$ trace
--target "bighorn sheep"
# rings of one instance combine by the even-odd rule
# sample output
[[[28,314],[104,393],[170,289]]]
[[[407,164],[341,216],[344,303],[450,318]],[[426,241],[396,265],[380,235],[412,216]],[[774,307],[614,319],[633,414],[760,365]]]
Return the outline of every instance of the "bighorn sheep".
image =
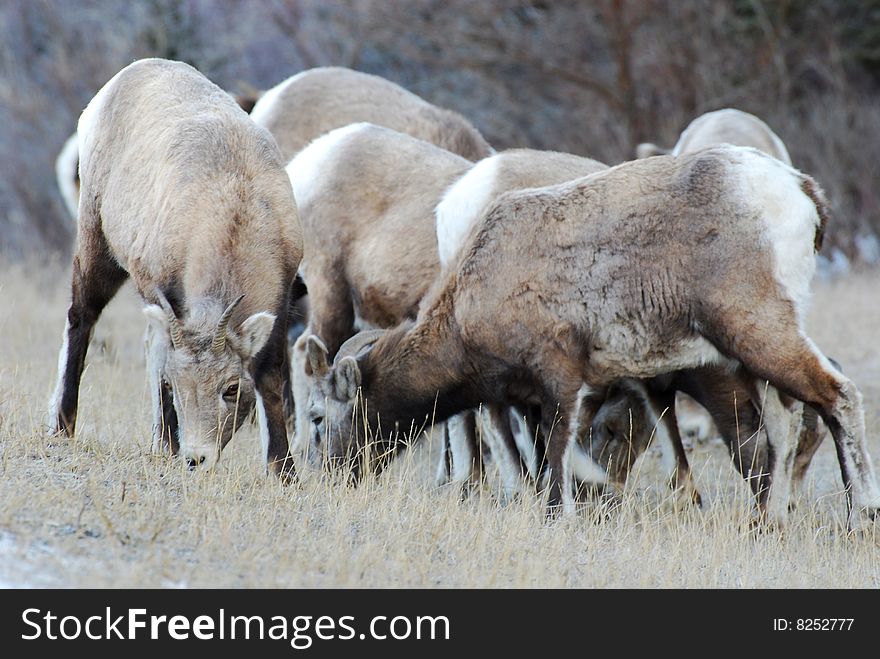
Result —
[[[268,129],[275,137],[286,160],[290,159],[313,139],[331,130],[357,122],[368,122],[404,133],[431,143],[472,161],[478,160],[492,153],[492,149],[479,132],[463,117],[455,112],[437,107],[386,79],[340,67],[321,67],[304,71],[289,78],[264,93],[254,107],[251,115],[254,121]]]
[[[676,390],[689,393],[706,408],[712,410],[711,414],[738,467],[758,494],[765,485],[766,452],[758,428],[760,410],[759,383],[748,383],[746,378],[721,367],[699,369],[687,374],[668,375],[645,388],[633,383],[615,388],[609,397],[608,405],[596,415],[589,444],[606,465],[614,461],[616,477],[623,478],[634,460],[645,448],[653,426],[645,416],[656,419],[659,412],[666,408],[660,435],[669,437],[675,450],[677,466],[675,482],[691,490],[689,494],[699,502],[699,496],[693,488],[676,418],[675,399]],[[677,156],[722,143],[754,147],[789,165],[791,161],[784,143],[763,121],[751,114],[728,108],[704,114],[693,120],[682,133],[671,154]],[[797,476],[802,476],[820,440],[814,411],[807,410],[805,423],[801,430],[801,460],[798,464]],[[671,152],[649,144],[640,144],[636,152],[639,158]],[[727,418],[734,410],[734,393],[740,393],[736,403],[740,419]],[[630,413],[637,415],[632,427],[628,426]],[[643,429],[640,437],[635,431],[635,427]],[[633,438],[635,442],[623,441],[624,437]]]
[[[484,192],[494,195],[538,176],[546,182],[570,179],[605,167],[595,161],[550,152],[508,151],[473,166],[462,158],[404,134],[369,124],[355,124],[327,133],[298,154],[287,167],[298,202],[306,242],[301,274],[314,293],[309,330],[294,346],[293,369],[297,402],[297,445],[321,443],[307,405],[314,369],[306,360],[306,336],[314,331],[324,342],[329,357],[361,326],[386,328],[415,317],[419,303],[440,272],[443,253],[438,260],[438,239],[434,233],[433,208],[453,181],[463,181],[462,173],[476,171]],[[475,451],[458,450],[454,481],[471,481],[477,477]],[[475,441],[472,415],[460,420],[460,431],[451,433],[457,444],[473,448]],[[456,221],[458,208],[447,200],[438,207],[437,233],[443,233],[444,219]],[[342,457],[336,445],[326,446],[329,457]],[[480,203],[487,206],[492,197],[484,197]],[[322,371],[326,361],[313,365]],[[446,229],[459,231],[461,224]],[[533,169],[543,174],[527,174]]]
[[[594,160],[564,153],[526,149],[512,149],[491,156],[480,161],[445,192],[435,211],[438,249],[441,266],[445,269],[453,263],[468,235],[491,204],[501,194],[508,191],[547,186],[572,180],[608,168],[604,164]],[[543,457],[535,451],[531,428],[522,420],[529,415],[526,410],[504,409],[490,404],[486,408],[499,441],[490,443],[493,457],[498,464],[507,494],[518,491],[523,473],[529,473],[536,477]],[[472,465],[477,457],[473,452],[475,445],[471,442],[460,442],[455,445],[445,445],[438,467],[437,481],[447,480],[457,465]],[[596,469],[577,459],[575,472],[580,477],[595,476]],[[483,437],[492,437],[491,431]],[[517,429],[515,433],[511,421]]]
[[[267,467],[286,478],[293,474],[284,422],[282,392],[290,373],[285,331],[290,291],[302,253],[302,236],[292,192],[277,145],[267,131],[255,125],[227,94],[185,63],[146,58],[123,68],[97,93],[82,114],[78,127],[82,188],[72,280],[72,294],[59,361],[59,375],[50,410],[52,429],[73,435],[77,418],[78,392],[90,333],[103,308],[129,275],[147,305],[144,311],[152,329],[149,365],[154,405],[154,448],[178,448],[191,466],[214,466],[221,450],[255,404]]]
[[[692,121],[682,133],[672,150],[667,150],[650,143],[639,144],[636,151],[637,158],[669,154],[676,156],[697,151],[703,148],[723,143],[728,143],[733,145],[754,147],[791,166],[791,159],[783,142],[769,127],[766,123],[754,115],[732,108],[726,108],[703,114]]]
[[[765,413],[772,459],[772,488],[764,510],[772,521],[782,522],[787,516],[791,462],[788,437],[798,417],[789,413],[779,390],[819,409],[836,440],[852,527],[878,512],[880,495],[867,449],[861,396],[855,385],[832,366],[803,332],[803,316],[815,263],[812,250],[826,213],[819,188],[811,178],[754,149],[723,146],[677,157],[658,157],[625,163],[581,179],[549,187],[503,194],[490,208],[476,231],[471,233],[454,267],[421,307],[417,319],[368,340],[356,335],[341,347],[313,399],[322,418],[319,430],[360,448],[370,439],[392,450],[396,443],[394,428],[432,418],[440,420],[481,403],[540,403],[550,469],[549,512],[573,504],[565,457],[582,424],[588,427],[608,385],[623,377],[645,378],[700,365],[735,361],[753,375],[770,381]],[[308,341],[310,359],[318,351],[316,341]]]
[[[310,446],[321,449],[307,404],[314,374],[305,354],[305,338],[314,332],[332,356],[346,339],[365,327],[388,328],[415,317],[420,302],[440,271],[432,210],[445,189],[473,164],[464,158],[397,131],[367,123],[359,123],[336,129],[314,141],[290,162],[287,169],[297,201],[304,232],[304,257],[299,270],[310,292],[309,328],[294,345],[293,376],[297,419],[296,450]],[[332,444],[325,450],[330,458],[338,457]]]

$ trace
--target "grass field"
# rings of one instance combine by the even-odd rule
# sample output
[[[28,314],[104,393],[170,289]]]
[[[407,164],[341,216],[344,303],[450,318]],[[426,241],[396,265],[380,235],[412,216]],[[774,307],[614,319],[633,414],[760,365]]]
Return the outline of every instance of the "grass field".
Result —
[[[126,285],[99,322],[82,385],[77,440],[51,439],[44,434],[46,403],[53,385],[69,288],[67,270],[57,266],[0,266],[0,538],[0,587],[135,587],[880,587],[880,521],[873,537],[850,537],[844,530],[844,497],[832,441],[820,447],[808,476],[808,495],[800,500],[784,533],[755,534],[749,528],[750,498],[720,443],[698,446],[690,456],[706,503],[704,510],[678,509],[663,485],[659,458],[651,451],[640,459],[621,506],[601,521],[589,505],[577,517],[545,524],[541,499],[533,495],[502,506],[495,495],[499,484],[493,472],[483,490],[462,503],[456,491],[432,486],[438,440],[427,438],[399,460],[389,472],[354,489],[335,484],[303,468],[302,484],[285,488],[262,474],[257,428],[246,425],[228,446],[215,473],[188,473],[177,460],[150,454],[149,403],[142,348],[144,322],[136,294]],[[877,303],[880,271],[872,271],[817,285],[807,330],[824,352],[838,360],[864,393],[869,447],[875,463],[880,463],[880,307]]]

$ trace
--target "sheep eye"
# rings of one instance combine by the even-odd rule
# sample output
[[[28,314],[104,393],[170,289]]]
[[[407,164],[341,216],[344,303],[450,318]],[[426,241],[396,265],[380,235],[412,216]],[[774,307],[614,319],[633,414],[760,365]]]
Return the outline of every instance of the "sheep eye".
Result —
[[[321,425],[322,424],[324,420],[324,416],[316,416],[312,418],[312,422],[316,427]]]
[[[230,402],[234,402],[237,400],[239,392],[239,386],[236,382],[228,386],[223,393],[223,397],[226,401]]]

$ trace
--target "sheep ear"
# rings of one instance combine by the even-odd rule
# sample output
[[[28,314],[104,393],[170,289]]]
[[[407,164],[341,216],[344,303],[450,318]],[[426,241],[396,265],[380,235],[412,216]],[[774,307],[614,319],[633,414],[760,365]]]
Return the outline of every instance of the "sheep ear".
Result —
[[[320,339],[315,335],[310,335],[306,341],[307,363],[311,370],[311,375],[317,378],[322,378],[329,372],[328,351],[326,347]]]
[[[268,340],[272,332],[277,317],[273,313],[259,312],[252,315],[241,324],[237,333],[237,346],[240,354],[246,359],[252,358],[260,352]]]
[[[349,401],[354,399],[361,382],[361,373],[355,357],[348,356],[341,359],[335,369],[335,392],[338,399],[344,401]]]

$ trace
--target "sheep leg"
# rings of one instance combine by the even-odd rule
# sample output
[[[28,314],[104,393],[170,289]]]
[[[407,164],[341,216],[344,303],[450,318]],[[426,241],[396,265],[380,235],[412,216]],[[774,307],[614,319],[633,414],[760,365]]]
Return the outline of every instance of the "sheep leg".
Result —
[[[441,439],[442,445],[435,478],[435,482],[438,487],[444,486],[449,483],[453,467],[452,462],[452,453],[449,434],[449,424],[444,422],[442,425]]]
[[[751,395],[744,401],[736,400],[737,412],[735,419],[737,424],[731,433],[721,432],[725,439],[732,438],[728,443],[728,449],[735,466],[749,486],[758,504],[765,496],[770,484],[768,457],[769,446],[767,438],[767,429],[761,427],[762,410],[758,404],[762,396],[759,390],[761,382],[754,379],[750,385]]]
[[[286,427],[289,432],[295,433],[296,427],[296,408],[292,382],[290,348],[286,338],[286,331],[285,333],[285,347],[283,351],[282,380],[282,401]]]
[[[712,367],[686,373],[675,381],[676,386],[691,397],[708,411],[728,449],[732,461],[739,472],[749,485],[756,499],[768,485],[766,471],[766,433],[758,429],[761,413],[755,402],[761,399],[761,382],[742,369],[733,371],[720,367]]]
[[[539,456],[538,439],[535,432],[535,423],[522,414],[518,408],[513,406],[506,408],[506,424],[512,436],[522,467],[523,474],[534,483],[538,480],[540,473],[540,464],[543,460],[543,456]]]
[[[671,448],[675,461],[675,467],[669,479],[669,484],[671,488],[688,502],[698,506],[702,505],[701,497],[696,487],[682,441],[675,411],[676,390],[672,389],[662,391],[651,391],[651,399],[649,403],[656,419],[655,430],[660,441],[666,444],[665,451]],[[659,415],[656,410],[661,410]]]
[[[781,315],[772,325],[776,331],[763,333],[759,336],[749,336],[756,333],[754,325],[744,328],[736,351],[731,350],[753,374],[769,380],[772,385],[787,394],[814,407],[820,414],[834,437],[848,506],[848,525],[854,529],[867,520],[873,520],[880,509],[880,494],[870,456],[866,448],[864,412],[861,395],[854,383],[837,371],[808,338],[799,331],[796,318]],[[775,438],[768,438],[768,442],[776,442],[773,450],[779,458],[784,457]],[[787,499],[789,492],[787,488],[783,495]],[[771,481],[771,489],[778,484]],[[768,427],[768,435],[774,430]]]
[[[509,499],[519,496],[522,491],[522,485],[525,477],[529,472],[521,460],[519,451],[511,429],[509,412],[508,408],[490,404],[487,408],[489,423],[491,431],[483,434],[484,441],[490,442],[492,454],[498,465],[503,484],[504,496]]]
[[[767,467],[769,487],[762,489],[759,495],[759,511],[764,519],[771,524],[781,526],[788,515],[791,487],[791,474],[794,461],[795,445],[793,440],[800,424],[802,407],[794,403],[787,407],[776,387],[768,386],[762,401],[763,421],[767,431]]]
[[[276,322],[271,335],[254,366],[254,376],[257,413],[259,424],[263,458],[268,471],[278,476],[283,483],[289,483],[295,476],[294,462],[289,449],[286,419],[283,398],[283,389],[285,382],[284,370],[289,371],[289,355],[284,354],[289,350],[286,337],[286,324],[282,318],[280,322]]]
[[[824,438],[824,434],[819,427],[818,413],[810,407],[804,406],[803,413],[792,474],[792,496],[798,495],[802,490],[806,473],[816,451]]]
[[[451,459],[451,477],[450,482],[461,484],[463,498],[467,495],[469,491],[476,487],[482,479],[483,472],[482,463],[476,431],[476,419],[473,411],[467,411],[447,419],[446,424],[448,431]]]
[[[304,328],[305,317],[307,307],[302,304],[302,299],[308,294],[304,283],[298,274],[291,287],[291,293],[290,302],[287,309],[287,342],[292,347]],[[284,387],[284,397],[285,413],[289,431],[296,433],[297,418],[296,413],[296,398],[294,390],[294,384],[291,369],[287,367],[285,371],[286,379]],[[290,361],[290,355],[288,351],[288,358]]]
[[[825,437],[825,428],[820,427],[818,412],[811,407],[804,406],[802,423],[800,430],[792,475],[792,496],[799,495],[802,491],[806,473],[817,450]],[[842,373],[842,367],[837,361],[829,357],[828,360],[837,371]]]
[[[529,407],[514,407],[509,408],[509,421],[519,454],[524,460],[525,467],[532,480],[536,494],[542,490],[547,468],[546,453],[546,442],[540,427],[540,410],[536,411]]]
[[[147,349],[147,355],[148,373],[153,405],[153,434],[152,449],[154,453],[169,452],[175,456],[179,450],[179,442],[178,433],[179,423],[173,400],[173,391],[169,382],[165,379],[162,367],[164,363],[167,344],[155,336],[155,330],[148,326]]]
[[[547,457],[549,472],[547,518],[557,517],[560,512],[568,516],[575,511],[573,494],[571,462],[569,455],[572,446],[577,440],[580,427],[589,427],[601,401],[587,398],[590,389],[584,383],[579,388],[557,397],[558,405],[554,403],[552,407],[547,404],[542,405],[541,424],[547,444]]]
[[[92,330],[106,304],[111,300],[128,276],[127,272],[119,266],[110,254],[105,238],[100,232],[87,232],[81,229],[72,271],[72,299],[68,310],[62,345],[59,355],[57,384],[50,402],[50,427],[53,432],[62,432],[72,438],[75,431],[80,383]]]
[[[298,338],[292,347],[291,364],[291,372],[292,392],[294,399],[295,420],[294,435],[292,452],[305,454],[307,459],[311,459],[309,442],[310,438],[311,422],[309,415],[308,404],[312,382],[310,377],[307,373],[307,364],[306,343],[307,337],[312,333],[309,326]],[[319,449],[315,457],[320,457]]]

